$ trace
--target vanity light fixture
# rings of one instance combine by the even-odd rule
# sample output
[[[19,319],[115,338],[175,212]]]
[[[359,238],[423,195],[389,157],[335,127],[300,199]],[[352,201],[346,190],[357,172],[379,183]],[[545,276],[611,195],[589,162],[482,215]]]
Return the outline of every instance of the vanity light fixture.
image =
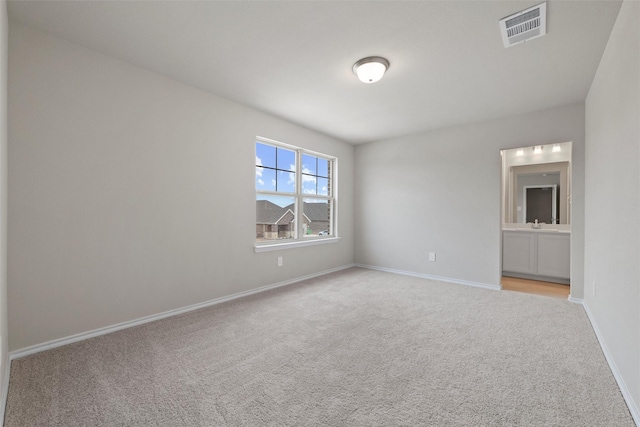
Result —
[[[533,153],[536,154],[541,154],[542,152],[543,147],[541,146],[534,146],[533,149]]]
[[[521,147],[520,149],[517,149],[516,154],[516,156],[522,156],[524,155],[524,151]]]
[[[561,146],[560,148],[559,144],[554,144],[552,150],[552,152],[561,152]]]
[[[373,56],[364,58],[356,62],[353,66],[353,71],[363,83],[374,83],[380,80],[389,67],[389,61],[381,57]]]

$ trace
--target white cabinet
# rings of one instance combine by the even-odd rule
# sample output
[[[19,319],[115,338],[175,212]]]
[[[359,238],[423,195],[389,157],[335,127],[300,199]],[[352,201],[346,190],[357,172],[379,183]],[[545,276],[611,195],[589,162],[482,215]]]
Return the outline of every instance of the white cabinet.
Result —
[[[541,233],[537,235],[537,274],[551,277],[570,278],[570,235],[566,234]]]
[[[536,274],[536,235],[531,233],[515,232],[509,232],[505,231],[503,234],[503,270],[520,273],[532,274]]]
[[[516,273],[527,276],[542,276],[549,278],[570,279],[570,233],[565,233],[521,230],[523,231],[503,231],[503,274],[510,275],[507,273]]]

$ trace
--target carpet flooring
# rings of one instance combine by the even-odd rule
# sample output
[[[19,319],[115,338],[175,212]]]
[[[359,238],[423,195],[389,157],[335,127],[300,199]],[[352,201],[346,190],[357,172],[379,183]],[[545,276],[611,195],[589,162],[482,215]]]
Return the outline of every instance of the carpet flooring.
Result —
[[[562,300],[512,292],[499,292],[351,267],[347,270],[13,360],[4,426],[495,426],[635,426],[582,307]]]

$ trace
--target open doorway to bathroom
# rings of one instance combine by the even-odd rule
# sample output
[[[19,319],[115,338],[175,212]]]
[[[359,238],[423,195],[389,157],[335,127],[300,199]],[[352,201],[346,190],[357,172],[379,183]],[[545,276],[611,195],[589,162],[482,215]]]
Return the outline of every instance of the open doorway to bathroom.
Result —
[[[571,189],[571,142],[560,143],[501,150],[502,166],[501,201],[502,289],[563,298],[568,298],[570,293]]]

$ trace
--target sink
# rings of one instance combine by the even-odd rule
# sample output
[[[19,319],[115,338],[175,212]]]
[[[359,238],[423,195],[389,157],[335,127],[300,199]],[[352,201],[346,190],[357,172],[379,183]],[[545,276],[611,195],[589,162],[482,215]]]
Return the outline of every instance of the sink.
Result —
[[[501,228],[502,231],[530,232],[555,233],[563,233],[567,234],[571,233],[571,229],[567,229],[564,225],[557,225],[557,228],[551,228],[552,224],[543,224],[548,226],[547,227],[539,228],[534,228],[529,224],[522,224],[522,226],[514,226],[510,224],[509,225]]]
[[[530,228],[532,227],[527,228],[523,227],[524,228],[502,228],[502,231],[517,231],[530,232],[534,232],[561,233],[569,233],[572,231],[570,230],[553,229],[549,228]]]

